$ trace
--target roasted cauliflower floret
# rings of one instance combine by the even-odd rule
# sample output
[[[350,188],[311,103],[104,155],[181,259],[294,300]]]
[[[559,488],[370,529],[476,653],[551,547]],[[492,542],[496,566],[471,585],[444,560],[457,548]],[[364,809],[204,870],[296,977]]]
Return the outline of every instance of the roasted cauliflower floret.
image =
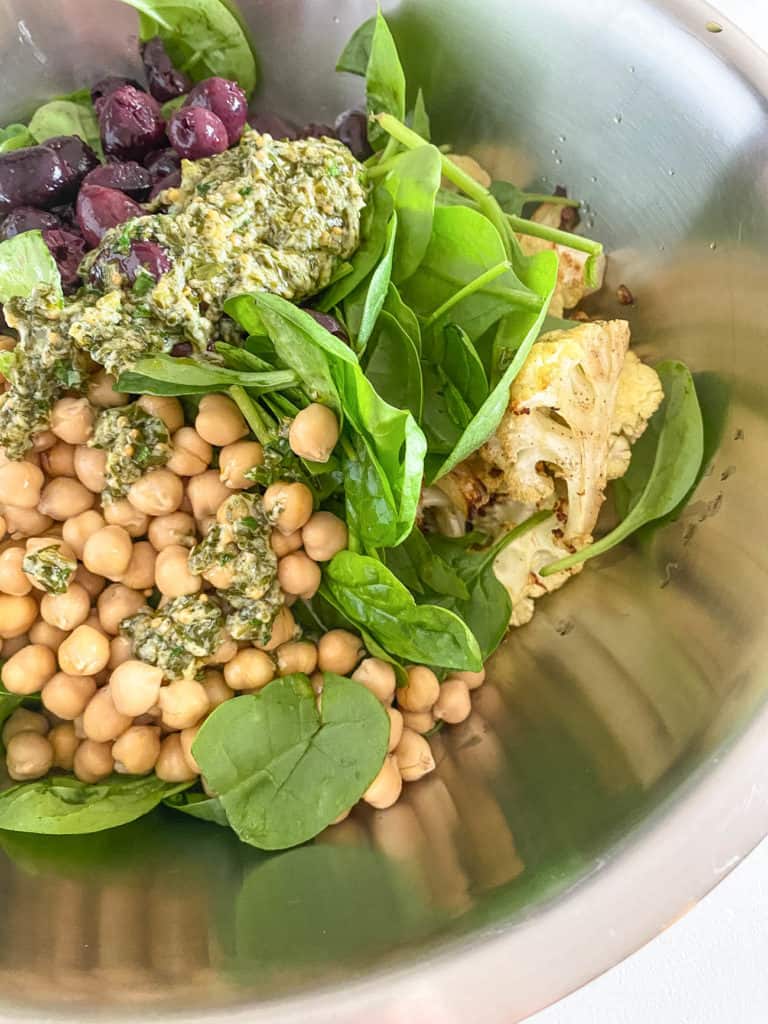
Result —
[[[628,350],[620,376],[611,428],[613,439],[610,450],[607,477],[611,480],[624,476],[631,458],[631,446],[643,433],[649,420],[659,406],[663,398],[663,392],[660,380],[655,370],[640,361],[639,357],[632,350]]]

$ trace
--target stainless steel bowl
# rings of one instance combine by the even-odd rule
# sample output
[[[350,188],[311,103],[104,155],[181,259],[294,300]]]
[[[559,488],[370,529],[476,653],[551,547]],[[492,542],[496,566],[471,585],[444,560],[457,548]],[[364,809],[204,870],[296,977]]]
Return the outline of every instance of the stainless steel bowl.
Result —
[[[768,56],[700,0],[595,0],[591,3],[405,0],[389,6],[412,80],[424,86],[438,139],[473,153],[496,174],[543,190],[561,182],[588,204],[587,226],[611,251],[607,287],[592,303],[607,316],[629,316],[641,351],[650,356],[680,355],[694,367],[709,423],[710,468],[681,519],[601,560],[559,594],[542,602],[533,623],[510,638],[468,724],[438,736],[439,769],[389,812],[361,814],[301,849],[268,858],[213,827],[161,815],[94,837],[55,840],[0,834],[3,939],[0,946],[1,1019],[161,1017],[181,1012],[210,1021],[475,1021],[517,1021],[613,964],[684,912],[768,831],[766,563],[768,311],[765,265],[768,236]],[[6,0],[0,7],[4,118],[22,118],[39,100],[135,65],[134,12],[111,0]],[[333,75],[334,58],[352,28],[371,12],[368,1],[254,0],[243,4],[262,54],[266,86],[262,105],[306,119],[327,120],[359,96],[359,83]],[[634,307],[619,306],[614,291],[621,282],[637,297]]]

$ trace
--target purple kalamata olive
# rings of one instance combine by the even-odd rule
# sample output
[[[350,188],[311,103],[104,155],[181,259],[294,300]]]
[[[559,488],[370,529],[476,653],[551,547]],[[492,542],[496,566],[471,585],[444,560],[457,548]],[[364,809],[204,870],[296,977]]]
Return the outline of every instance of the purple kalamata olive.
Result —
[[[247,118],[247,98],[244,92],[236,82],[219,77],[212,77],[198,83],[190,92],[184,104],[185,107],[199,107],[212,111],[222,122],[228,135],[229,145],[233,145],[240,139]]]
[[[180,158],[178,153],[172,148],[166,148],[150,153],[144,160],[144,166],[149,172],[153,180],[156,181],[175,171],[180,169]]]
[[[106,155],[121,160],[141,160],[147,153],[161,145],[164,135],[164,124],[157,101],[148,94],[126,84],[100,101],[99,116],[102,144]]]
[[[45,141],[45,146],[55,151],[70,169],[69,180],[71,195],[73,199],[82,180],[87,173],[99,165],[99,160],[92,148],[77,135],[52,137]]]
[[[363,161],[372,155],[373,151],[368,140],[367,129],[367,113],[358,109],[352,109],[344,112],[336,119],[334,126],[336,136],[352,153],[358,160]]]
[[[296,124],[271,112],[264,112],[250,117],[249,124],[253,129],[261,134],[267,134],[276,140],[290,140],[298,138],[298,128]]]
[[[133,240],[130,245],[128,254],[120,258],[120,264],[126,275],[131,282],[135,281],[140,270],[148,272],[156,281],[171,268],[171,262],[164,248],[157,243],[151,241]]]
[[[181,170],[175,170],[155,182],[150,193],[150,201],[154,199],[159,194],[167,189],[178,187],[181,183]]]
[[[121,191],[90,184],[82,187],[78,196],[76,210],[78,224],[87,243],[93,247],[99,243],[107,230],[125,221],[144,215],[145,210]]]
[[[78,233],[64,228],[50,228],[42,231],[42,236],[58,267],[65,294],[70,294],[78,288],[81,282],[78,272],[79,265],[85,255],[86,245],[84,238]]]
[[[83,185],[95,185],[118,190],[138,201],[147,200],[153,182],[150,172],[134,161],[118,162],[98,166],[87,174],[83,181]]]
[[[20,206],[7,215],[0,223],[0,240],[6,240],[22,233],[32,230],[41,230],[59,227],[61,223],[60,219],[54,213],[29,206]]]
[[[56,215],[64,226],[75,227],[76,231],[76,218],[74,206],[71,202],[70,203],[50,207],[50,212]]]
[[[173,113],[168,126],[168,136],[171,143],[181,157],[194,160],[215,155],[225,151],[229,144],[227,132],[221,120],[211,111],[202,107],[184,107]]]
[[[185,74],[175,68],[165,48],[163,41],[158,35],[141,45],[141,54],[150,94],[157,100],[162,103],[181,95],[188,91],[192,85],[191,79]]]
[[[33,206],[46,208],[66,200],[71,189],[71,168],[59,154],[47,146],[38,145],[0,154],[0,217],[19,206]]]
[[[171,355],[177,357],[186,357],[192,355],[193,351],[193,345],[189,342],[178,342],[171,348]]]
[[[346,342],[349,340],[346,332],[342,326],[336,318],[328,314],[309,308],[305,308],[305,311],[320,325],[333,335]]]
[[[331,138],[336,138],[335,130],[332,126],[322,123],[310,122],[298,130],[296,137],[300,139],[328,137]]]
[[[118,89],[126,85],[129,85],[140,91],[145,91],[143,86],[139,82],[134,79],[115,75],[108,75],[96,82],[91,88],[91,99],[95,106],[97,101],[110,95]]]

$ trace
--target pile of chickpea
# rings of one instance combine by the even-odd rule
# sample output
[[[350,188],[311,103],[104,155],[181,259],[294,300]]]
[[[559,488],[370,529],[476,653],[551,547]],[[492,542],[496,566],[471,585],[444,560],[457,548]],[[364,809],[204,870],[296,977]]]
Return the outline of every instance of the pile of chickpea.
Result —
[[[134,658],[130,639],[119,633],[120,623],[143,606],[156,587],[164,601],[227,585],[225,566],[200,577],[188,571],[188,552],[207,533],[224,501],[236,491],[253,487],[245,472],[263,461],[262,445],[248,438],[249,428],[234,401],[222,394],[203,396],[193,427],[185,424],[182,406],[176,398],[143,395],[138,403],[168,426],[173,452],[166,466],[148,471],[131,485],[126,498],[102,503],[106,452],[87,445],[99,410],[128,402],[102,371],[92,381],[87,397],[63,397],[53,406],[50,430],[37,436],[25,461],[8,461],[0,451],[0,629],[3,663],[1,679],[8,692],[24,696],[41,695],[41,713],[20,707],[6,721],[2,731],[8,775],[18,782],[40,778],[54,768],[70,771],[83,782],[94,783],[115,772],[140,775],[152,772],[169,783],[193,780],[200,772],[190,748],[204,719],[215,707],[237,694],[256,692],[277,677],[304,671],[320,692],[323,670],[353,678],[380,698],[390,717],[389,754],[363,799],[380,810],[397,801],[404,781],[416,781],[436,766],[425,734],[439,721],[458,724],[470,714],[470,691],[483,683],[485,673],[457,672],[441,683],[424,665],[408,668],[408,685],[398,690],[393,666],[368,655],[359,636],[339,628],[326,632],[317,643],[300,638],[290,607],[299,598],[310,598],[320,585],[322,564],[348,545],[346,524],[330,512],[314,511],[311,491],[300,482],[279,482],[267,487],[262,500],[272,526],[271,542],[278,559],[278,580],[286,598],[266,644],[226,639],[207,661],[200,678],[166,680],[161,669]],[[294,453],[314,461],[327,461],[338,439],[339,425],[332,410],[315,403],[296,415],[288,440]],[[78,566],[65,594],[46,593],[23,569],[24,555],[53,542]]]

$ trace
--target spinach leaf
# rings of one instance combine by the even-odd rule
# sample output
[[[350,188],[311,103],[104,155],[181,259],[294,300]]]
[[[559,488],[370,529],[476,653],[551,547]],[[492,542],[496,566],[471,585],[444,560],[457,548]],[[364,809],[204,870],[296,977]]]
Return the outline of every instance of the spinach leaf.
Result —
[[[27,126],[19,123],[13,123],[0,130],[0,153],[10,151],[28,146],[34,145],[37,140],[31,135]]]
[[[376,17],[371,17],[355,30],[338,59],[336,66],[337,71],[350,73],[365,77],[370,57],[373,37],[377,21]]]
[[[391,314],[382,311],[377,321],[373,339],[369,344],[365,354],[365,374],[381,398],[393,406],[409,410],[417,421],[422,417],[423,387],[421,365],[418,352],[411,338]]]
[[[446,609],[428,604],[417,605],[412,595],[390,570],[379,560],[350,551],[344,551],[337,554],[324,569],[321,593],[335,603],[354,622],[367,631],[385,650],[402,659],[456,669],[479,670],[482,660],[477,642],[466,624],[456,615]]]
[[[489,188],[490,193],[495,197],[503,211],[508,214],[521,215],[525,206],[532,203],[540,204],[545,203],[558,206],[578,208],[580,201],[561,196],[527,192],[519,188],[510,182],[499,180],[492,182]]]
[[[395,210],[398,217],[398,227],[391,278],[398,283],[412,275],[423,260],[431,239],[436,196],[441,177],[441,154],[434,146],[425,145],[403,153],[385,179],[384,184],[393,197]]]
[[[356,350],[360,352],[364,350],[386,298],[391,276],[395,243],[398,232],[398,220],[396,210],[387,223],[384,249],[380,260],[367,283],[362,282],[344,303],[344,311],[347,327],[353,339]]]
[[[418,594],[423,594],[429,591],[439,595],[448,595],[460,599],[469,599],[469,592],[462,576],[440,555],[439,551],[431,547],[421,530],[417,526],[401,545],[383,552],[383,561],[406,586],[411,591]]]
[[[10,716],[21,704],[23,700],[23,696],[11,693],[4,688],[0,683],[0,728]],[[2,743],[0,743],[0,750],[2,750]]]
[[[170,796],[163,801],[164,806],[191,816],[226,828],[230,827],[229,823],[220,800],[215,797],[208,797],[205,793],[187,790]]]
[[[169,796],[189,787],[191,783],[166,783],[154,776],[134,777],[115,775],[97,784],[86,784],[70,776],[61,775],[18,784],[0,793],[0,829],[40,834],[65,835],[96,832],[122,825],[146,814]]]
[[[67,99],[54,100],[43,105],[36,110],[29,123],[29,132],[37,143],[41,143],[56,136],[65,135],[77,135],[102,157],[99,122],[89,96],[86,102],[77,102]]]
[[[614,483],[617,507],[623,519],[613,530],[596,542],[539,570],[541,576],[547,576],[581,563],[613,548],[642,526],[665,515],[674,509],[687,493],[697,475],[704,453],[702,415],[691,374],[683,363],[670,360],[656,366],[664,391],[664,400],[650,421],[645,432],[633,447],[630,464],[625,476]]]
[[[289,370],[274,370],[263,372],[255,372],[229,369],[201,359],[174,357],[162,355],[138,360],[132,370],[122,373],[116,385],[116,390],[133,394],[182,395],[202,394],[235,385],[239,385],[262,393],[294,384],[297,380],[297,375]]]
[[[122,0],[140,13],[140,37],[143,42],[157,35],[161,37],[174,64],[196,81],[213,76],[219,76],[236,81],[250,98],[260,77],[253,49],[241,21],[222,0]]]
[[[413,110],[410,117],[410,127],[425,140],[429,141],[431,137],[430,119],[426,109],[423,93],[421,87],[418,88],[416,99]]]
[[[421,352],[422,344],[420,324],[418,318],[411,308],[404,302],[396,286],[391,281],[383,309],[395,319],[402,330],[409,336],[417,351]]]
[[[457,324],[447,324],[445,329],[428,333],[423,363],[425,404],[423,426],[428,442],[430,453],[450,454],[488,395],[489,390],[484,368],[476,350],[463,330]]]
[[[37,286],[47,286],[60,301],[62,296],[61,281],[58,268],[38,229],[21,233],[0,243],[0,303],[5,303],[14,297],[27,298]]]
[[[393,37],[380,9],[376,15],[374,28],[370,44],[370,53],[366,69],[366,81],[367,109],[369,114],[389,113],[401,120],[405,117],[406,87],[405,77]],[[387,138],[386,134],[376,122],[369,124],[368,132],[369,140],[374,149],[379,149],[384,145]]]
[[[378,772],[388,749],[389,723],[386,711],[372,693],[356,682],[324,672],[323,693],[318,699],[308,678],[300,673],[275,680],[257,694],[237,697],[219,706],[205,721],[193,745],[193,753],[209,785],[215,789],[231,826],[242,840],[265,850],[287,849],[311,838],[358,801]]]

